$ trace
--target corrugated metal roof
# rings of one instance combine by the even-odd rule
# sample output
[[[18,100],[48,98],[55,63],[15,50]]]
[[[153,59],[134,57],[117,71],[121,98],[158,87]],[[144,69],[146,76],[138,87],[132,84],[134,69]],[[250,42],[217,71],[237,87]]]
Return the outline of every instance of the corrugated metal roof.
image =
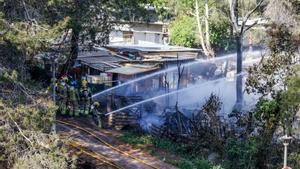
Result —
[[[105,71],[114,68],[121,66],[118,63],[122,61],[126,61],[126,59],[117,56],[111,55],[104,55],[100,56],[96,56],[80,57],[76,59],[82,63],[80,64],[83,64],[93,68],[101,71]]]
[[[154,65],[149,66],[141,65],[132,65],[128,66],[124,66],[117,68],[106,71],[106,72],[113,73],[121,74],[126,75],[133,75],[141,73],[143,73],[159,69],[159,66],[156,65],[152,66]]]
[[[77,59],[86,63],[92,63],[107,62],[115,62],[124,61],[125,59],[115,56],[111,55],[108,55],[104,56],[99,56],[85,57],[81,57]]]
[[[137,50],[141,52],[201,52],[201,49],[189,48],[178,46],[165,45],[159,44],[154,44],[140,45],[122,44],[111,44],[106,46],[107,48],[124,49],[132,49]]]
[[[99,63],[91,64],[87,64],[83,62],[81,63],[90,67],[104,72],[105,71],[116,68],[117,67],[119,66],[114,66],[108,65],[104,63]]]
[[[105,56],[110,55],[109,51],[105,49],[100,48],[102,49],[100,50],[101,49],[94,51],[82,51],[78,52],[78,58],[86,57],[101,56]]]

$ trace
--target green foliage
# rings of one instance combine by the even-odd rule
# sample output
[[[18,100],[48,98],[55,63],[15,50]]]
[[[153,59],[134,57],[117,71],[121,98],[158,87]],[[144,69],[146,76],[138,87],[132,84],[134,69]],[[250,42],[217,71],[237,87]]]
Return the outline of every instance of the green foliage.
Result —
[[[26,56],[26,59],[32,59],[33,56],[37,54],[41,51],[44,51],[49,48],[60,35],[65,28],[67,24],[68,20],[66,19],[52,26],[46,25],[41,25],[35,28],[29,28],[31,24],[24,22],[15,22],[14,27],[3,36],[2,39],[0,37],[0,45],[4,47],[9,47],[9,49],[0,49],[1,51],[5,52],[2,57],[10,56],[13,57],[17,57]]]
[[[52,101],[46,96],[38,92],[37,83],[30,84],[28,83],[25,84],[20,81],[19,73],[16,71],[10,71],[4,68],[4,72],[1,76],[0,88],[5,90],[0,90],[0,149],[1,153],[0,160],[0,166],[7,168],[51,168],[55,169],[62,168],[69,168],[69,166],[75,164],[68,159],[68,154],[56,135],[51,132],[54,114],[56,110],[56,107]]]
[[[172,8],[169,8],[170,4],[171,3],[167,0],[150,0],[150,4],[152,4],[155,8],[156,11],[159,15],[159,20],[162,21],[170,19],[170,18],[173,14]]]
[[[170,38],[171,44],[188,47],[199,47],[198,33],[197,30],[196,19],[193,17],[191,17],[183,15],[184,16],[178,16],[170,25],[170,31],[171,35]],[[212,45],[217,51],[232,50],[234,47],[231,42],[232,38],[229,33],[228,28],[230,26],[228,22],[222,21],[211,21],[210,24],[210,28],[211,36],[210,40]]]
[[[151,144],[153,140],[153,139],[154,138],[149,135],[145,135],[139,134],[132,132],[131,132],[127,131],[129,132],[124,132],[122,136],[120,138],[121,141],[134,145],[140,145]]]
[[[133,131],[126,131],[120,138],[120,140],[130,144],[139,146],[148,145],[152,145],[155,147],[163,149],[178,155],[184,156],[187,155],[191,155],[189,150],[188,146],[187,146],[183,144],[178,144],[166,139],[154,137],[150,135],[146,135],[141,133],[131,132]]]
[[[290,164],[292,168],[300,168],[300,153],[293,152],[295,153],[291,153],[288,158],[289,158],[289,160],[291,164]]]
[[[175,164],[178,168],[183,169],[222,169],[224,168],[219,165],[215,165],[212,163],[206,160],[202,159],[194,159],[190,160],[184,160],[179,162]]]
[[[257,155],[258,150],[257,141],[253,138],[252,138],[245,140],[240,140],[233,138],[231,138],[227,140],[225,151],[226,159],[225,164],[226,168],[231,169],[235,168],[244,169],[254,169],[256,165]]]
[[[192,162],[188,161],[184,160],[186,161],[181,161],[177,163],[176,164],[177,167],[181,169],[193,169],[194,168]]]
[[[171,23],[170,28],[171,37],[170,38],[172,44],[184,46],[189,47],[199,47],[200,42],[199,41],[199,35],[197,29],[197,22],[195,18],[195,0],[180,0],[175,2],[175,4],[171,7],[175,9],[176,16],[175,20]],[[209,18],[210,40],[211,44],[215,51],[220,52],[228,51],[235,49],[235,45],[232,44],[233,40],[232,35],[229,30],[231,24],[229,20],[227,15],[229,8],[227,2],[221,1],[217,3],[214,1],[208,1],[209,9]],[[199,1],[200,10],[199,8],[200,16],[204,15],[204,7],[205,1]],[[204,21],[203,17],[202,18],[202,25],[204,31]]]
[[[63,158],[59,152],[51,151],[53,152],[47,152],[43,151],[40,153],[33,153],[35,154],[28,153],[24,155],[16,161],[13,167],[13,169],[23,169],[27,168],[38,169],[46,168],[51,169],[56,169],[69,168],[68,164],[64,158]]]
[[[295,121],[295,117],[299,111],[300,105],[300,96],[299,98],[300,90],[300,66],[298,65],[293,68],[293,70],[294,74],[287,77],[286,82],[287,90],[284,91],[280,93],[280,107],[282,115],[282,123],[285,124],[285,128],[287,129],[288,134],[293,134],[293,124]]]
[[[262,127],[262,130],[273,130],[281,126],[285,129],[288,134],[292,134],[292,128],[296,115],[299,110],[300,104],[300,99],[299,95],[300,91],[300,84],[299,67],[297,66],[292,69],[293,75],[288,76],[285,81],[286,89],[279,92],[273,100],[263,99],[257,103],[255,112],[254,116],[258,125]]]
[[[196,22],[195,18],[186,16],[179,16],[181,17],[177,17],[170,25],[170,31],[171,35],[170,38],[171,44],[188,47],[194,47],[198,46],[198,43],[196,41],[196,31],[197,29]]]
[[[296,53],[296,47],[299,41],[289,32],[287,27],[283,25],[272,25],[268,32],[270,38],[268,44],[271,51],[269,57],[265,57],[259,64],[256,64],[248,69],[249,75],[246,82],[246,91],[249,93],[258,93],[265,97],[271,96],[273,98],[277,97],[277,94],[281,92],[285,85],[285,81],[286,77],[292,74],[291,65],[293,65],[296,58],[295,51]]]
[[[197,169],[212,169],[213,166],[212,163],[209,162],[209,161],[201,159],[196,159],[198,160],[194,160],[194,165],[195,165]]]
[[[11,105],[8,101],[4,101],[0,99],[0,109],[1,120],[5,125],[1,124],[0,139],[2,154],[0,164],[4,163],[8,163],[7,166],[13,165],[13,168],[50,168],[57,169],[62,167],[67,169],[68,163],[67,155],[65,152],[64,148],[61,147],[57,137],[55,135],[49,134],[52,126],[53,113],[55,112],[55,108],[53,104],[44,102],[44,104],[38,105],[25,105],[13,103],[15,106]]]
[[[193,157],[194,154],[193,153],[188,145],[184,144],[175,143],[167,139],[161,138],[155,138],[153,141],[153,145],[156,147],[167,150],[168,151],[173,153],[182,157],[186,157],[189,158]]]
[[[163,150],[169,152],[178,156],[182,158],[182,160],[176,161],[166,161],[171,163],[181,169],[222,169],[222,167],[214,164],[200,157],[199,153],[194,152],[192,151],[193,147],[189,147],[189,146],[185,144],[181,144],[173,142],[167,139],[155,137],[141,133],[139,133],[132,131],[126,131],[120,138],[121,141],[134,145],[135,145],[141,148],[147,146],[146,148],[148,149],[148,146],[153,146],[154,150],[157,149]]]
[[[259,125],[260,125],[264,128],[262,129],[269,129],[269,130],[277,126],[281,114],[280,113],[280,104],[278,104],[277,100],[261,100],[261,101],[257,103],[255,112],[254,117],[255,115],[256,120],[260,122]]]
[[[225,22],[220,22],[222,23],[217,22],[217,23],[212,22],[210,25],[210,30],[211,34],[210,39],[212,47],[217,51],[221,52],[226,51],[230,51],[235,49],[235,45],[232,37],[229,32],[228,28],[230,27],[229,23]]]

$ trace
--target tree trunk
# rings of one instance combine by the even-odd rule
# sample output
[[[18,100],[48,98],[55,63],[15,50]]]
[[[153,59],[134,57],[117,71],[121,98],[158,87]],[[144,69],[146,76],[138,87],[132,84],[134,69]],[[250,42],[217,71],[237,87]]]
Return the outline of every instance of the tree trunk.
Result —
[[[243,46],[243,35],[242,33],[236,36],[237,54],[237,68],[236,91],[236,104],[235,109],[237,110],[241,110],[242,106],[243,98],[243,93],[242,89],[243,85],[243,76],[241,75],[242,71],[242,64],[243,54],[242,50]]]
[[[73,66],[78,56],[79,46],[78,48],[79,36],[80,31],[75,29],[76,30],[73,30],[71,41],[71,52],[70,59],[72,64],[69,66]]]
[[[206,39],[206,47],[209,54],[209,57],[214,57],[215,55],[215,54],[211,46],[210,41],[210,37],[209,22],[209,13],[208,0],[205,0],[205,25],[206,33],[205,32]]]
[[[80,31],[76,29],[74,29],[72,30],[71,45],[70,55],[69,57],[65,67],[64,66],[62,73],[63,71],[63,74],[69,73],[67,72],[73,67],[78,56],[79,48],[78,44],[79,40],[79,37]]]
[[[199,7],[198,0],[195,0],[195,2],[196,16],[197,22],[198,32],[201,45],[202,48],[205,55],[208,56],[210,55],[207,49],[204,41],[204,37],[202,29],[201,19],[199,15]]]

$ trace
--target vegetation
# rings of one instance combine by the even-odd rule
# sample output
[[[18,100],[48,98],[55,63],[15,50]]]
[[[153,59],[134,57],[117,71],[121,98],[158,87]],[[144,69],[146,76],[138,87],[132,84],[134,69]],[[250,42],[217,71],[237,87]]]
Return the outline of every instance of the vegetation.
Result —
[[[199,155],[199,152],[193,152],[193,147],[192,147],[188,145],[176,143],[167,139],[161,138],[159,138],[141,133],[136,131],[130,130],[125,132],[124,132],[122,136],[120,136],[120,140],[124,142],[135,146],[141,148],[147,149],[151,148],[152,154],[157,156],[169,163],[174,165],[181,169],[222,169],[222,167],[206,160],[205,161],[203,156]],[[170,154],[174,154],[179,157],[179,160],[175,160],[165,155],[159,153],[158,150],[163,151],[165,151]]]
[[[29,168],[48,168],[52,169],[69,168],[76,168],[76,157],[72,156],[53,130],[54,116],[57,109],[46,89],[50,86],[49,70],[43,70],[39,63],[40,56],[53,60],[54,55],[62,58],[62,66],[58,69],[59,73],[65,73],[75,63],[79,50],[79,45],[90,47],[95,44],[100,45],[107,44],[110,31],[115,24],[114,20],[139,21],[149,22],[153,17],[147,13],[145,6],[153,5],[161,21],[170,21],[170,36],[171,44],[189,47],[201,48],[206,56],[214,57],[216,53],[237,50],[238,69],[237,73],[241,73],[242,65],[243,38],[247,31],[256,26],[256,22],[248,26],[247,21],[253,16],[266,18],[272,23],[267,25],[265,43],[270,51],[260,62],[249,69],[246,84],[246,92],[260,96],[254,109],[249,112],[232,112],[229,118],[234,120],[230,123],[236,130],[230,131],[229,136],[221,141],[214,130],[201,130],[195,134],[199,139],[191,144],[153,136],[133,131],[126,131],[120,138],[123,142],[137,146],[145,150],[150,149],[154,155],[182,169],[273,169],[281,167],[282,155],[282,146],[278,139],[282,135],[297,135],[300,131],[298,122],[300,105],[300,82],[299,49],[300,35],[299,28],[300,4],[299,0],[268,0],[262,1],[250,0],[244,1],[232,0],[230,5],[227,0],[126,0],[122,1],[76,0],[0,0],[0,152],[0,168],[14,168],[18,169]],[[298,137],[291,144],[289,160],[292,169],[300,168],[300,142]],[[242,78],[237,79],[237,102],[242,103]],[[208,117],[211,126],[222,122],[216,118],[218,109]],[[211,161],[207,160],[212,151],[218,151],[218,158]]]
[[[171,43],[177,45],[183,45],[189,47],[198,47],[202,48],[205,54],[211,56],[215,56],[214,51],[219,52],[229,50],[233,46],[229,46],[229,42],[233,35],[230,30],[230,20],[226,15],[228,9],[226,6],[228,2],[222,1],[219,3],[215,4],[214,1],[208,1],[190,0],[186,1],[184,0],[180,0],[172,3],[172,7],[175,8],[175,17],[174,22],[170,25],[171,31]],[[192,29],[192,31],[185,31]],[[195,7],[197,4],[198,8]]]
[[[225,164],[226,168],[246,168],[250,169],[255,168],[255,164],[257,160],[257,153],[258,151],[257,142],[254,138],[250,138],[246,140],[240,140],[235,138],[231,138],[227,140],[227,143],[225,147],[225,153],[226,159]]]
[[[199,46],[199,42],[197,42],[196,35],[196,25],[192,24],[195,22],[195,18],[194,18],[187,16],[180,16],[182,17],[177,17],[176,20],[173,21],[170,26],[170,31],[171,35],[170,38],[171,44],[188,47],[197,47]]]
[[[56,106],[43,94],[36,94],[40,91],[27,82],[25,86],[19,79],[16,71],[8,72],[10,71],[5,71],[1,77],[0,108],[0,141],[1,157],[0,164],[1,168],[14,168],[18,169],[25,168],[45,168],[58,169],[62,167],[65,168],[71,168],[74,164],[70,158],[69,160],[68,153],[65,147],[61,146],[61,143],[57,136],[51,132],[54,114],[56,110]],[[13,93],[12,95],[8,95],[8,93]],[[38,84],[32,84],[36,86]]]

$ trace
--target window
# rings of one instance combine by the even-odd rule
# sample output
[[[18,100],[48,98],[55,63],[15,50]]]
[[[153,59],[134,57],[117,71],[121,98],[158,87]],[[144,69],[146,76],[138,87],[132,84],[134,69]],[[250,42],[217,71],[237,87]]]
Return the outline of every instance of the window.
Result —
[[[159,44],[160,42],[160,34],[155,34],[155,43]]]

